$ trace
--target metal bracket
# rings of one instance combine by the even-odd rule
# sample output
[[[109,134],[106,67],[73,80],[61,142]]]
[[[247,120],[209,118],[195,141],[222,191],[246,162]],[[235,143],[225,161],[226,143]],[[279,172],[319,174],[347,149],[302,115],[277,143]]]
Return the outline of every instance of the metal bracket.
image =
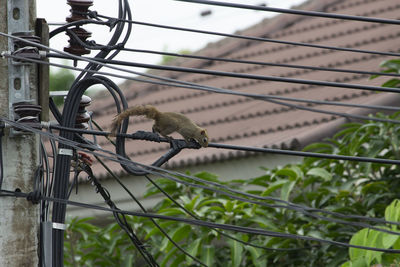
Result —
[[[22,64],[20,62],[16,62],[9,58],[8,60],[9,82],[9,119],[15,120],[15,116],[13,108],[13,104],[17,102],[31,102],[30,95],[29,72],[30,65]],[[31,34],[29,31],[29,1],[23,0],[8,0],[7,2],[8,34],[19,36],[19,33]],[[8,38],[8,49],[11,53],[18,49],[13,38]],[[18,134],[12,131],[11,134]]]

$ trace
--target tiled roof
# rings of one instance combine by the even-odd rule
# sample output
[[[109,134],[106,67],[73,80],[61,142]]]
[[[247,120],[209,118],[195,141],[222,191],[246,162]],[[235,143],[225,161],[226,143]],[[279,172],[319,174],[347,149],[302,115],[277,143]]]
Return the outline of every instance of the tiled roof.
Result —
[[[309,143],[330,135],[345,119],[326,114],[303,111],[271,103],[233,95],[225,95],[172,87],[158,86],[135,82],[125,83],[125,94],[130,106],[141,104],[152,104],[162,111],[175,111],[185,114],[202,127],[207,129],[212,142],[261,147],[275,147],[289,149],[299,149]],[[240,33],[243,35],[368,50],[399,52],[400,27],[393,25],[290,15],[280,15],[274,18],[266,20]],[[196,53],[198,55],[267,62],[374,71],[379,71],[379,63],[390,57],[384,56],[311,48],[281,44],[234,39],[230,38],[209,45]],[[243,92],[349,103],[396,105],[399,99],[396,95],[349,89],[233,78],[208,75],[161,71],[152,71],[152,73],[166,77]],[[173,63],[179,66],[233,72],[367,85],[380,85],[387,77],[370,80],[368,75],[299,69],[187,59],[178,59]],[[300,8],[304,9],[345,14],[398,19],[400,12],[400,4],[398,0],[338,0],[321,1],[314,0]],[[167,166],[174,167],[211,162],[245,155],[245,153],[211,148],[184,151],[169,161]],[[168,149],[169,145],[140,141],[126,141],[126,152],[135,161],[150,164]],[[112,97],[94,100],[91,108],[94,112],[94,120],[108,130],[116,111]],[[311,105],[315,108],[346,113],[367,114],[372,111],[345,107],[322,105]],[[132,119],[128,132],[143,130],[151,131],[152,122],[146,119],[136,117]],[[101,139],[100,144],[104,149],[114,150],[110,143]],[[111,162],[106,162],[116,173],[121,170],[118,164]],[[104,175],[102,168],[93,168],[98,175]]]

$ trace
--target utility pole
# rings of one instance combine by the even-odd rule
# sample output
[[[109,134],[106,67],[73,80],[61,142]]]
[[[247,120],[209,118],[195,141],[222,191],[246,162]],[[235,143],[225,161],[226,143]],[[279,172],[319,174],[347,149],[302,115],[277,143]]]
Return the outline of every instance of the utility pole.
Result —
[[[39,265],[39,205],[35,205],[23,198],[0,197],[0,266],[14,267]],[[6,128],[2,141],[3,173],[4,173],[2,189],[9,190],[20,190],[24,192],[32,192],[34,188],[35,173],[37,172],[39,164],[39,138],[37,134],[16,132],[12,129]],[[37,66],[33,64],[16,63],[9,59],[0,58],[0,116],[14,120],[18,118],[13,109],[13,103],[38,104],[38,79]],[[0,0],[0,32],[12,34],[19,32],[19,36],[24,35],[34,34],[36,15],[36,0]],[[4,37],[0,37],[0,52],[14,50],[16,44]]]

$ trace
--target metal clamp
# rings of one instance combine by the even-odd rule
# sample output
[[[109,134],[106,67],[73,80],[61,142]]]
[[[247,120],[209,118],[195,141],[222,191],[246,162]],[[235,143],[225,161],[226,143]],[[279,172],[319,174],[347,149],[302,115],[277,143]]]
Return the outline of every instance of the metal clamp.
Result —
[[[73,151],[71,149],[61,148],[60,148],[58,152],[59,155],[62,155],[73,156]]]
[[[66,224],[53,222],[52,224],[52,228],[55,229],[65,231],[67,227],[66,228]]]

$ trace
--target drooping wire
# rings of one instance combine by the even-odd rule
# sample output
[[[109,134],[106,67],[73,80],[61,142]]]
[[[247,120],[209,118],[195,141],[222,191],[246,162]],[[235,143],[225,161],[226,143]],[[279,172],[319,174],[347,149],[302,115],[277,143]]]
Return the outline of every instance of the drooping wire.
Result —
[[[308,43],[289,41],[280,40],[268,38],[257,37],[249,36],[234,34],[230,34],[212,31],[201,30],[182,27],[170,26],[162,24],[149,23],[145,22],[130,20],[121,20],[127,23],[135,24],[145,26],[161,28],[172,30],[183,31],[195,33],[206,34],[227,37],[241,39],[256,41],[276,43],[296,46],[300,46],[314,48],[334,50],[341,51],[350,52],[371,54],[389,56],[394,56],[399,57],[400,53],[390,52],[374,51],[370,50],[358,49],[343,47],[331,46]],[[108,19],[113,18],[108,16],[98,14],[97,16]]]
[[[221,76],[234,78],[249,79],[265,81],[283,82],[287,83],[306,84],[316,86],[322,86],[343,88],[352,89],[373,91],[390,92],[399,93],[400,89],[396,88],[355,84],[314,80],[283,77],[274,76],[266,75],[261,75],[241,73],[222,71],[203,69],[192,68],[173,66],[150,64],[134,62],[130,62],[118,60],[109,60],[102,63],[121,65],[142,68],[170,71],[173,71],[191,73],[211,75]],[[102,61],[101,59],[98,61]]]
[[[2,120],[2,122],[0,122],[0,190],[1,190],[4,178],[4,173],[3,156],[3,145],[2,145],[4,133],[4,128],[5,124]]]
[[[272,81],[294,83],[307,84],[319,86],[327,86],[353,89],[377,91],[390,92],[398,93],[400,90],[395,88],[362,85],[331,82],[311,80],[297,79],[282,77],[268,76],[234,73],[219,71],[215,71],[200,69],[185,68],[138,63],[127,62],[115,60],[111,61],[107,63],[115,63],[137,67],[150,68],[175,71],[194,72],[203,74],[218,75],[240,78],[253,79],[257,79],[267,81]],[[112,69],[143,76],[166,81],[170,81],[181,84],[192,85],[198,86],[204,88],[214,88],[209,86],[201,86],[191,83],[158,76],[124,69],[106,64],[99,61],[83,57],[77,56],[32,42],[10,35],[0,32],[0,35],[19,40],[43,48],[47,49],[77,60],[82,60]],[[12,57],[21,59],[22,58],[14,55],[5,54],[2,56]],[[23,58],[22,59],[33,62],[38,62],[33,59]],[[91,71],[83,71],[85,72],[92,73]],[[41,63],[45,64],[47,63],[43,62]]]
[[[314,66],[300,65],[279,63],[269,62],[264,62],[258,61],[227,58],[214,57],[202,56],[169,52],[140,49],[125,48],[118,48],[124,51],[139,53],[144,53],[162,55],[167,56],[197,59],[201,60],[226,62],[242,64],[247,64],[265,66],[281,67],[286,68],[305,69],[315,71],[323,71],[334,72],[349,73],[367,75],[376,75],[396,77],[400,77],[400,74],[396,73],[390,73],[369,71],[350,69],[332,68],[320,66]]]
[[[147,213],[146,209],[143,206],[126,186],[122,182],[118,177],[99,157],[95,155],[95,158],[117,182],[131,197],[138,205],[144,213]],[[239,239],[235,237],[225,233],[217,229],[213,229],[219,233],[227,238],[231,239],[246,245],[267,250],[280,251],[294,251],[301,250],[307,248],[280,249],[269,248],[248,242]],[[151,179],[147,174],[143,176],[151,183],[163,194],[182,210],[195,219],[201,219],[196,215],[189,211],[183,206],[179,203],[166,192],[152,179]],[[179,245],[175,245],[175,243],[161,227],[152,219],[151,220],[161,232],[180,250],[182,250]],[[96,126],[100,131],[104,131],[103,130],[100,125],[99,126],[96,122]],[[111,140],[110,140],[115,147],[116,144]],[[194,257],[189,254],[188,256],[192,258]],[[187,255],[186,251],[183,251],[184,254]]]
[[[217,6],[221,6],[234,8],[255,10],[262,11],[282,13],[298,15],[320,17],[336,19],[350,20],[366,22],[379,23],[387,24],[400,25],[400,20],[394,19],[379,18],[360,16],[349,15],[323,12],[302,10],[290,9],[269,7],[265,6],[250,5],[235,3],[223,2],[219,1],[203,0],[176,0],[176,1],[193,3]]]
[[[148,252],[146,248],[140,240],[136,235],[130,225],[127,221],[125,215],[118,212],[113,212],[114,217],[119,225],[126,233],[131,240],[134,245],[148,264],[149,266],[153,267],[157,267],[159,266],[152,255]],[[119,210],[116,205],[111,199],[111,196],[107,189],[102,186],[98,180],[94,175],[91,169],[88,165],[82,164],[81,167],[84,172],[88,174],[88,179],[92,181],[95,186],[97,190],[103,198],[104,200],[111,209]]]
[[[107,212],[114,212],[119,214],[130,215],[140,217],[159,219],[180,222],[193,225],[219,229],[250,234],[273,237],[296,239],[308,241],[312,241],[350,248],[354,248],[389,253],[400,253],[400,250],[394,249],[388,249],[364,246],[355,245],[328,239],[322,239],[314,237],[271,231],[258,228],[253,228],[226,224],[222,224],[199,220],[177,217],[173,217],[164,215],[149,213],[145,213],[108,208],[95,205],[51,197],[42,196],[42,199],[49,201],[62,203],[64,205],[71,205],[85,208],[94,209]],[[29,194],[22,192],[18,192],[6,190],[0,190],[0,196],[5,197],[22,197],[26,198]]]
[[[103,167],[111,177],[113,177],[116,182],[122,187],[135,202],[145,214],[148,212],[144,206],[141,203],[132,193],[122,182],[118,176],[97,156],[95,154],[94,156],[96,159]],[[186,251],[170,237],[168,233],[152,218],[150,218],[151,221],[160,231],[177,249],[198,263],[203,266],[208,266],[202,262],[198,259]],[[98,127],[100,131],[102,131],[101,126],[96,123],[95,122],[96,127]],[[117,145],[113,142],[114,146],[116,146]]]
[[[272,208],[285,208],[307,213],[314,212],[320,212],[336,216],[350,219],[351,218],[362,219],[366,221],[370,221],[398,225],[400,225],[400,223],[386,220],[355,215],[347,215],[315,208],[312,208],[292,203],[291,202],[276,198],[267,196],[260,196],[240,191],[218,183],[201,179],[200,178],[176,172],[153,166],[146,165],[136,162],[134,162],[111,152],[97,147],[92,147],[89,145],[85,145],[85,147],[91,147],[92,150],[88,150],[81,145],[74,141],[69,140],[59,136],[54,136],[31,127],[11,121],[5,118],[0,118],[0,119],[15,127],[41,134],[47,136],[76,149],[95,155],[103,157],[111,161],[119,162],[127,165],[134,164],[143,168],[149,173],[157,175],[183,184],[213,191],[219,194],[222,194],[238,200]],[[387,159],[378,159],[368,159],[372,162],[377,161],[380,163],[384,162],[394,164],[400,164],[400,161]],[[212,185],[222,189],[217,189],[212,187],[206,186],[200,184],[188,182],[175,177],[183,177],[198,182]],[[368,158],[344,156],[342,159],[352,160],[359,159],[355,161],[366,161]],[[266,200],[279,202],[287,205],[268,204],[264,201]],[[358,227],[373,227],[360,223]],[[99,151],[112,156],[103,155],[95,151]],[[337,159],[341,156],[338,155],[330,155]],[[253,198],[258,200],[254,200],[246,198],[245,197]],[[233,194],[241,195],[244,197],[239,197]],[[385,231],[387,230],[377,229],[379,231]],[[311,153],[323,155],[322,153]],[[306,154],[310,152],[302,152]],[[399,234],[398,232],[393,234]],[[259,200],[264,200],[260,202]]]
[[[295,248],[271,248],[244,241],[235,237],[215,228],[213,229],[226,238],[234,240],[245,245],[270,251],[289,252],[302,250],[310,248],[311,247]],[[192,212],[191,212],[178,202],[170,195],[164,190],[152,179],[146,174],[145,176],[147,180],[151,183],[164,195],[173,203],[183,211],[194,219],[198,220],[202,220],[202,219]]]
[[[360,115],[323,110],[315,108],[296,105],[272,99],[281,99],[285,101],[289,101],[302,102],[316,104],[344,106],[375,109],[390,110],[395,111],[400,109],[396,107],[354,104],[330,101],[313,100],[305,99],[301,99],[272,95],[266,95],[254,94],[231,90],[208,86],[199,85],[188,82],[185,82],[153,75],[138,73],[140,75],[157,79],[176,82],[177,84],[166,82],[162,82],[145,79],[141,79],[115,74],[97,71],[85,70],[74,67],[32,59],[25,59],[26,61],[40,63],[69,69],[80,70],[88,72],[107,75],[115,77],[124,78],[132,80],[160,85],[172,86],[192,89],[223,94],[233,95],[253,98],[254,99],[271,102],[281,105],[313,112],[329,114],[335,116],[358,119],[395,123],[400,123],[400,122],[395,120],[372,117]],[[12,58],[24,59],[21,57],[10,55],[8,56]],[[397,91],[399,89],[393,88],[388,88],[384,87],[384,89],[393,90]]]
[[[393,165],[394,164],[400,164],[400,160],[366,157],[341,155],[321,153],[298,151],[287,150],[271,148],[262,148],[258,147],[242,146],[226,144],[216,143],[211,142],[208,147],[220,148],[222,149],[239,150],[251,152],[265,153],[278,154],[289,155],[303,157],[307,157],[324,158],[337,160],[356,161],[373,163]],[[75,128],[71,128],[55,125],[50,125],[49,128],[59,129],[65,131],[77,132],[80,133],[93,135],[94,134],[102,136],[108,136],[112,133],[107,132],[88,130],[84,130]],[[89,145],[81,145],[82,148],[86,147],[103,152],[110,154],[112,154],[112,152],[102,149],[98,147],[93,147]],[[135,134],[118,133],[115,135],[127,138],[129,138]],[[169,139],[160,137],[159,140],[162,142],[169,142]],[[8,122],[5,118],[0,118],[0,120],[4,120]],[[62,138],[58,140],[63,140],[63,142],[68,142]],[[18,127],[26,127],[22,125],[17,126]],[[56,138],[53,135],[52,138]],[[68,143],[73,145],[74,143]]]
[[[392,106],[368,105],[351,103],[347,103],[334,101],[316,100],[299,98],[295,98],[276,95],[270,95],[254,94],[242,92],[235,91],[214,87],[195,84],[189,85],[189,83],[183,83],[188,85],[183,85],[165,82],[158,82],[146,79],[141,79],[117,74],[102,72],[96,72],[96,73],[135,81],[154,84],[163,86],[178,87],[206,91],[216,93],[229,94],[241,96],[248,97],[260,100],[267,99],[273,99],[286,101],[299,102],[310,104],[330,105],[351,107],[381,110],[395,111],[399,111],[400,107]],[[27,59],[27,61],[35,62],[41,64],[49,64],[49,65],[73,70],[84,71],[83,69],[54,63],[50,63],[42,61],[36,61],[31,59]],[[145,74],[137,73],[143,76],[150,77],[159,78],[159,79],[177,82],[177,80],[175,80],[158,76],[156,77],[154,75],[148,76]],[[21,59],[23,58],[10,55],[13,58]],[[351,113],[347,115],[351,117]],[[56,56],[52,54],[51,56]]]
[[[126,48],[122,46],[116,46],[115,49],[124,51],[140,53],[145,53],[177,57],[196,59],[202,60],[215,61],[236,63],[243,64],[250,64],[254,65],[267,66],[282,67],[300,69],[305,69],[315,71],[324,71],[346,73],[358,74],[365,75],[375,75],[395,77],[400,77],[400,74],[396,73],[390,73],[369,71],[349,69],[345,69],[331,68],[319,66],[320,67],[312,66],[300,65],[277,63],[268,62],[264,62],[249,60],[245,60],[225,58],[202,56],[186,54],[167,52],[139,49]],[[99,50],[107,48],[109,46],[93,44],[92,42],[88,44],[84,42],[78,37],[74,31],[68,30],[67,31],[71,37],[72,36],[78,43],[86,48],[93,50]],[[52,54],[50,53],[46,56],[50,57],[54,57],[67,58],[57,54]],[[100,59],[99,62],[106,62]]]

